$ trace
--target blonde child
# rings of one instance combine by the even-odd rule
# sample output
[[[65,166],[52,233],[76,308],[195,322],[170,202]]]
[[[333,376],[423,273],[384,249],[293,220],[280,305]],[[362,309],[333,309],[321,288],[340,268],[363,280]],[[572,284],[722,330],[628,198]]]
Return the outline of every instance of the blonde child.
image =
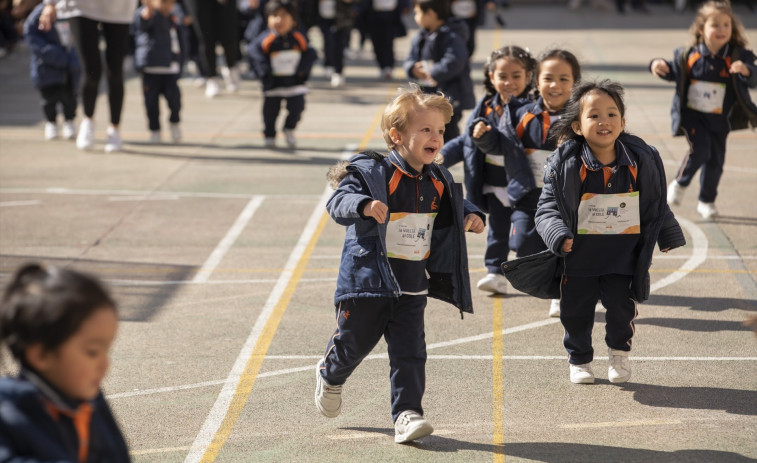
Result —
[[[673,135],[686,135],[690,148],[674,180],[669,183],[667,194],[669,205],[679,205],[696,172],[701,168],[697,212],[707,220],[718,214],[715,202],[725,160],[727,136],[731,130],[757,126],[757,107],[751,102],[748,87],[757,87],[757,69],[755,53],[744,48],[747,42],[743,27],[733,12],[728,1],[708,1],[700,7],[690,30],[694,38],[692,46],[677,49],[671,62],[658,57],[650,62],[650,71],[659,77],[677,84],[671,111]]]
[[[547,160],[545,180],[536,215],[536,228],[550,251],[565,258],[560,283],[560,318],[565,330],[564,345],[569,355],[570,381],[579,384],[594,383],[594,376],[591,365],[594,355],[591,339],[596,304],[600,299],[606,310],[606,342],[609,354],[608,379],[615,384],[630,380],[631,366],[628,357],[635,329],[633,321],[637,315],[637,303],[648,299],[650,288],[649,269],[655,244],[664,252],[686,244],[682,231],[665,201],[665,174],[662,161],[656,149],[637,137],[625,133],[625,111],[622,86],[605,80],[581,84],[575,88],[562,117],[553,127],[560,146]]]
[[[21,366],[19,376],[0,379],[0,459],[7,461],[126,462],[130,461],[127,446],[100,388],[108,367],[108,353],[116,334],[118,320],[114,301],[96,279],[68,269],[29,264],[19,269],[6,289],[0,305],[0,338]]]
[[[335,296],[337,328],[330,338],[323,358],[317,363],[316,374],[315,404],[325,417],[335,418],[341,412],[343,384],[383,336],[387,343],[390,363],[391,413],[395,428],[395,443],[405,443],[431,434],[434,428],[424,417],[422,402],[425,386],[426,349],[424,327],[424,313],[428,296],[451,303],[462,312],[472,313],[472,308],[464,231],[482,233],[484,229],[484,214],[462,198],[462,188],[441,164],[444,129],[452,114],[452,107],[443,95],[423,93],[418,86],[403,91],[385,108],[381,123],[384,138],[390,151],[388,155],[371,152],[360,153],[330,169],[329,176],[336,190],[327,203],[327,210],[336,222],[347,227]]]

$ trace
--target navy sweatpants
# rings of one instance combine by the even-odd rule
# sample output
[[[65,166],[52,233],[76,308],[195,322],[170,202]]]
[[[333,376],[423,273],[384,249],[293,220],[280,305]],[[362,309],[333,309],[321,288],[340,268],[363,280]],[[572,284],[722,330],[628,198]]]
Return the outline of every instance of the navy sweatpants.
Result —
[[[404,410],[414,410],[423,415],[422,400],[425,389],[425,365],[427,357],[425,340],[424,315],[427,299],[426,295],[402,295],[399,299],[389,298],[357,298],[344,301],[336,307],[337,329],[328,344],[324,358],[324,368],[320,371],[324,378],[330,385],[340,385],[345,383],[347,379],[383,336],[387,344],[390,363],[391,411],[394,421]]]
[[[569,355],[569,363],[579,365],[591,362],[594,354],[591,337],[595,315],[595,306],[600,300],[606,309],[606,345],[612,349],[626,351],[631,351],[631,342],[635,329],[633,321],[637,315],[636,301],[632,297],[631,288],[632,276],[627,275],[610,274],[592,277],[564,276],[561,283],[560,318],[565,331],[564,345]]]
[[[726,140],[728,132],[721,132],[712,130],[706,125],[700,122],[689,123],[685,133],[690,145],[690,152],[685,159],[676,176],[676,180],[681,186],[688,187],[696,173],[701,167],[699,201],[708,203],[716,201],[717,189],[723,172],[726,150]]]
[[[276,120],[280,112],[282,101],[286,101],[287,116],[284,123],[284,129],[295,129],[305,108],[305,95],[297,95],[289,97],[269,96],[264,96],[263,107],[264,133],[265,138],[272,138],[276,136]]]
[[[511,218],[512,209],[503,205],[501,201],[493,194],[487,194],[485,198],[487,202],[489,223],[484,261],[487,273],[502,274],[502,264],[507,260],[510,249],[509,244],[509,236],[511,224],[510,216]]]
[[[170,111],[169,122],[176,123],[180,122],[181,94],[178,84],[179,74],[158,74],[142,73],[142,80],[145,106],[148,119],[149,131],[160,131],[159,106],[159,98],[161,94],[165,97]]]

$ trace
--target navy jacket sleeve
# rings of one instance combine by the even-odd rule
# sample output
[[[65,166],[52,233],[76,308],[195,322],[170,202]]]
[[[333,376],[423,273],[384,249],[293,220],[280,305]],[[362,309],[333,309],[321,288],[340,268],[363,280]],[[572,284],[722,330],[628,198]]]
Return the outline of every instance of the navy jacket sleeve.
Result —
[[[555,196],[554,190],[555,186],[552,180],[547,176],[545,176],[545,183],[540,196],[535,217],[535,221],[537,232],[540,235],[547,246],[554,254],[562,256],[566,255],[561,248],[564,240],[574,236],[563,219],[559,210]]]
[[[464,157],[465,134],[462,134],[445,143],[441,151],[444,158],[444,162],[443,165],[448,168],[462,161]]]
[[[367,220],[375,220],[372,218],[364,218],[360,210],[360,206],[367,200],[373,200],[367,193],[369,189],[360,176],[350,172],[340,183],[327,202],[326,207],[327,211],[335,222],[341,225],[348,226],[358,221]]]
[[[58,68],[67,68],[69,63],[69,57],[64,48],[59,44],[51,41],[52,34],[56,34],[53,31],[43,32],[39,30],[39,15],[30,15],[24,25],[24,33],[30,49],[46,65]]]
[[[441,48],[445,51],[442,56],[437,62],[435,62],[429,71],[430,76],[443,88],[445,82],[455,79],[465,70],[468,59],[468,53],[465,41],[459,36],[453,32],[451,32],[445,35]]]

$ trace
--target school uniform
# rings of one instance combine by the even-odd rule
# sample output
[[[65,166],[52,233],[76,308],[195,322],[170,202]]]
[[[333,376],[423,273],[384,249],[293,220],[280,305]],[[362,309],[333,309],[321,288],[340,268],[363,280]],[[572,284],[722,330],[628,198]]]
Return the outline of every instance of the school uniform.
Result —
[[[486,0],[452,0],[450,3],[450,10],[453,16],[462,20],[466,23],[469,33],[466,42],[466,46],[471,57],[475,49],[475,41],[476,31],[479,26],[484,24]]]
[[[362,8],[369,19],[366,23],[366,31],[371,39],[378,67],[382,70],[393,68],[395,64],[394,51],[394,38],[407,34],[401,19],[402,11],[409,8],[410,4],[408,0],[362,0]]]

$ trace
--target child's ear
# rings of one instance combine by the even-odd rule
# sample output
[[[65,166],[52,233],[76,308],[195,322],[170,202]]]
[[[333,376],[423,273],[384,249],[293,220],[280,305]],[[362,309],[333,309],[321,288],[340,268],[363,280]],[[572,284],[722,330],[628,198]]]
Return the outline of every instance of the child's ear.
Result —
[[[581,130],[581,126],[579,122],[577,121],[575,121],[571,123],[571,127],[574,132],[575,133],[580,136],[582,136]]]
[[[402,143],[402,136],[401,132],[394,127],[391,127],[389,131],[389,135],[391,140],[392,140],[395,145],[400,146]]]
[[[44,371],[48,363],[49,354],[41,343],[35,343],[26,348],[25,355],[25,360],[35,371]]]

